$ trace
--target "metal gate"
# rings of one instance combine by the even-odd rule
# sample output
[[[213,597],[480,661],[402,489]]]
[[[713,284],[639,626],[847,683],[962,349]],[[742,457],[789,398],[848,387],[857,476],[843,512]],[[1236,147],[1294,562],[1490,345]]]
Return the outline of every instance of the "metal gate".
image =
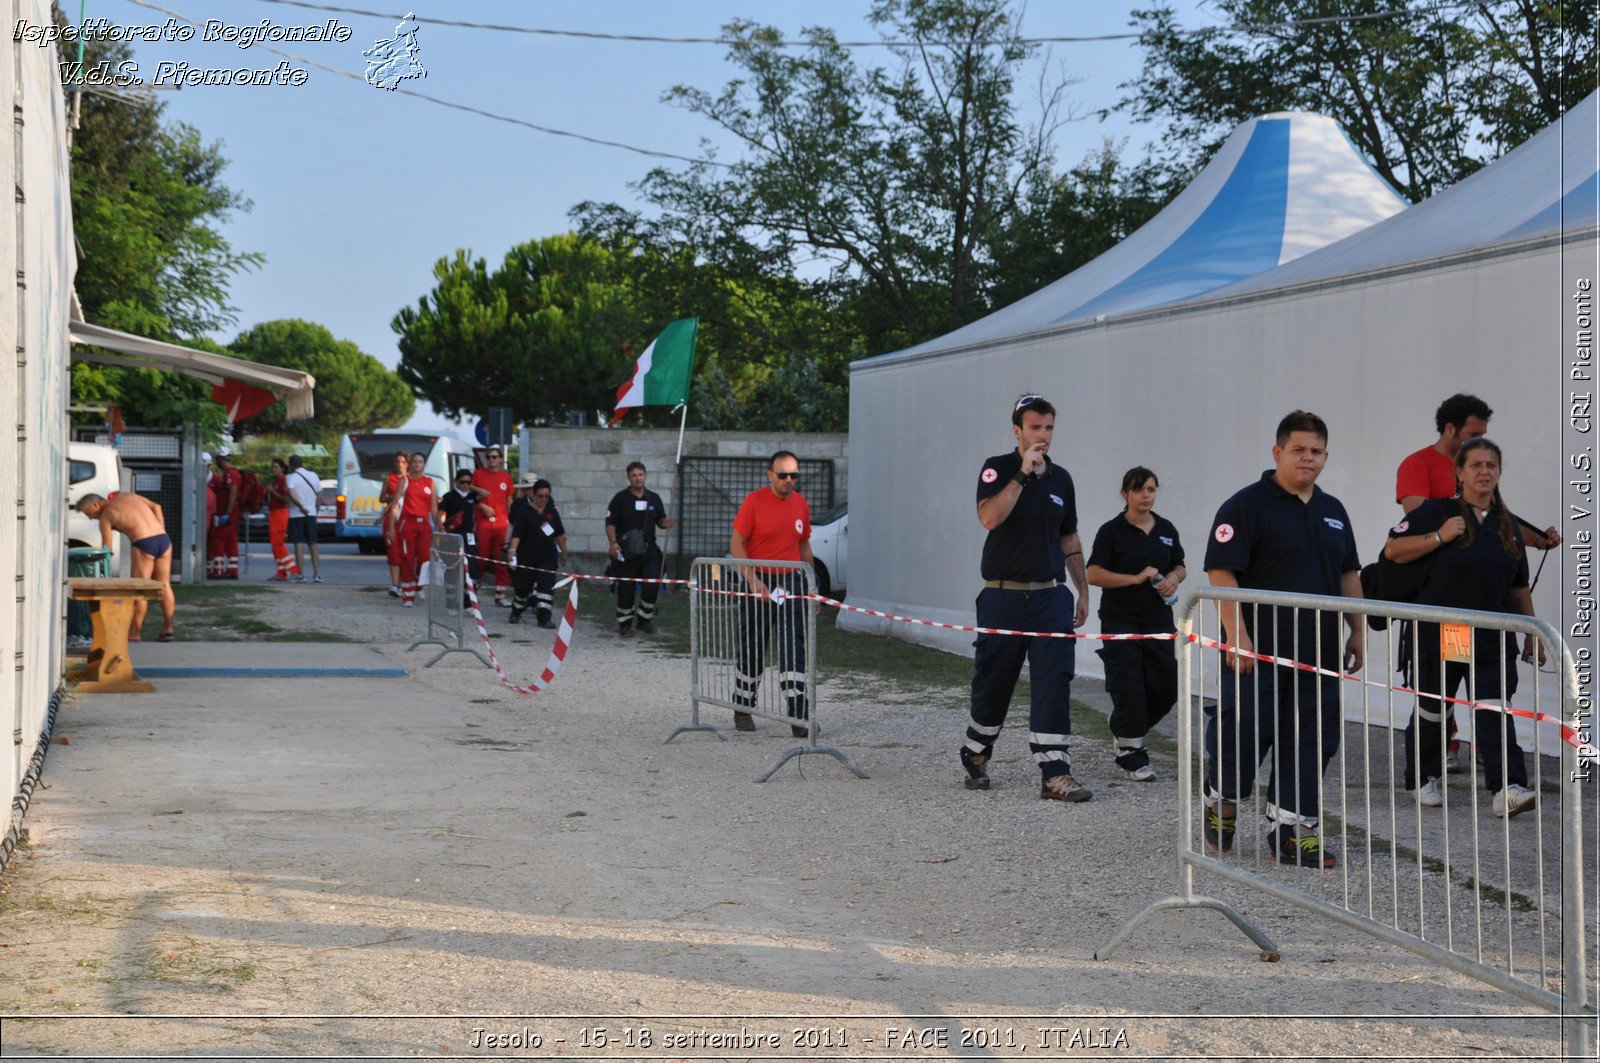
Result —
[[[707,457],[685,457],[678,468],[675,507],[678,512],[674,576],[687,572],[689,560],[698,557],[720,557],[728,552],[732,522],[745,496],[766,485],[767,458]],[[837,505],[833,459],[799,459],[800,478],[797,489],[806,500],[814,520]]]
[[[766,783],[789,759],[808,754],[830,754],[860,778],[869,778],[840,748],[819,742],[821,728],[816,692],[816,638],[815,575],[810,565],[803,562],[701,557],[694,560],[690,578],[691,679],[690,722],[671,731],[665,743],[686,732],[708,731],[727,742],[724,731],[701,720],[701,704],[732,710],[750,728],[757,717],[790,724],[804,744],[783,752],[756,781]]]
[[[1596,872],[1583,858],[1583,803],[1595,793],[1574,741],[1562,740],[1558,770],[1545,765],[1531,717],[1548,709],[1548,720],[1571,721],[1583,700],[1572,654],[1554,627],[1533,618],[1385,602],[1205,586],[1188,595],[1178,611],[1179,836],[1176,856],[1178,893],[1154,900],[1097,949],[1096,959],[1108,958],[1153,912],[1196,907],[1220,911],[1273,959],[1277,947],[1232,904],[1194,892],[1195,870],[1265,893],[1311,914],[1373,936],[1563,1016],[1565,1048],[1576,1057],[1594,1059],[1595,1012],[1586,968],[1595,928],[1586,920],[1586,882]],[[1458,696],[1472,707],[1462,725],[1504,786],[1527,776],[1519,794],[1479,787],[1477,768],[1455,776],[1423,759],[1423,730],[1433,727],[1434,750],[1445,742],[1442,716],[1429,711]],[[1238,602],[1255,611],[1280,640],[1245,674],[1220,658],[1228,640],[1217,617]],[[1511,685],[1510,649],[1500,649],[1486,666],[1473,660],[1484,633],[1504,646],[1506,632],[1544,644],[1537,659],[1550,661],[1555,678],[1534,666],[1522,687]],[[1462,673],[1442,681],[1419,666],[1399,683],[1389,682],[1402,648],[1421,661],[1418,627],[1432,623],[1442,648],[1428,654]],[[1345,676],[1336,655],[1346,627],[1364,628],[1367,616],[1388,618],[1385,626],[1364,636],[1369,667],[1363,676]],[[1335,846],[1306,861],[1278,832],[1303,833],[1307,827]],[[1533,738],[1531,772],[1515,739],[1519,715],[1524,734]],[[1485,693],[1474,676],[1487,667],[1499,673]],[[1498,692],[1515,690],[1516,706]],[[1398,619],[1414,621],[1401,634]]]

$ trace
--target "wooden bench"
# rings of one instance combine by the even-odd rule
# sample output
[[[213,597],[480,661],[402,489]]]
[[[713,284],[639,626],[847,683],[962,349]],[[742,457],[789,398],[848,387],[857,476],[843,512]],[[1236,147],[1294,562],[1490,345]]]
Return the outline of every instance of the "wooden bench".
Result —
[[[77,683],[78,692],[152,692],[155,685],[141,679],[134,670],[129,652],[129,637],[135,602],[141,599],[159,601],[163,592],[163,584],[151,579],[72,578],[67,581],[70,599],[89,604],[92,626],[92,643],[84,666],[68,670],[66,678]]]

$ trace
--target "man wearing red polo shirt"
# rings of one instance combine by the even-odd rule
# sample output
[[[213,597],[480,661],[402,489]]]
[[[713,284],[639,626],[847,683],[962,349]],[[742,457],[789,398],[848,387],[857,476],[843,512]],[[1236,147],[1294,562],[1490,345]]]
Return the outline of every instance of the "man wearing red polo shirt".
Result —
[[[408,476],[405,482],[396,532],[400,545],[401,605],[409,608],[415,605],[419,589],[420,571],[431,555],[431,536],[439,521],[438,500],[433,478],[425,472],[426,456],[419,452],[411,455]]]
[[[484,489],[483,504],[491,511],[476,521],[477,554],[482,558],[493,558],[494,577],[496,588],[496,604],[503,606],[511,604],[509,597],[510,577],[503,555],[508,540],[509,526],[509,507],[513,490],[513,479],[504,469],[504,455],[500,446],[490,446],[485,453],[485,466],[474,470],[472,476],[473,487]]]
[[[806,693],[805,611],[809,606],[804,578],[794,570],[748,567],[740,570],[753,593],[769,597],[742,597],[738,601],[740,639],[737,653],[734,702],[749,707],[755,707],[767,648],[776,629],[780,672],[779,683],[795,736],[809,733]],[[770,485],[747,495],[734,520],[729,552],[733,557],[780,561],[814,561],[810,545],[811,521],[808,504],[795,488],[799,475],[797,457],[790,451],[777,451],[770,460],[767,475]],[[749,713],[735,711],[736,729],[754,730],[754,722]]]

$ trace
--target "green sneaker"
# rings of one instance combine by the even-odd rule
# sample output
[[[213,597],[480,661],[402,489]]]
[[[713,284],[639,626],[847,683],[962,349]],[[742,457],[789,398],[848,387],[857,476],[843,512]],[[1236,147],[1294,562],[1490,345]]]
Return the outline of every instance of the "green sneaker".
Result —
[[[1228,852],[1232,850],[1236,829],[1236,807],[1230,803],[1220,802],[1216,804],[1203,804],[1203,833],[1208,849],[1214,852]]]
[[[1329,869],[1336,865],[1336,857],[1321,846],[1320,838],[1314,831],[1298,832],[1294,827],[1280,826],[1274,832],[1273,860],[1278,863]]]

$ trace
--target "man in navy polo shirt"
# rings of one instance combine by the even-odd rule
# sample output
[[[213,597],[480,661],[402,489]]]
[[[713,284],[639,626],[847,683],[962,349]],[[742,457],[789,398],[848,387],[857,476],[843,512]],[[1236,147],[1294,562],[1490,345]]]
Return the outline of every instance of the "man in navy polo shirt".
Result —
[[[1087,612],[1087,579],[1078,531],[1074,487],[1069,473],[1047,457],[1055,423],[1055,408],[1038,394],[1023,394],[1015,404],[1011,415],[1016,449],[984,461],[977,489],[977,516],[988,533],[982,552],[981,569],[984,585],[977,600],[977,626],[1018,630],[1071,633],[1084,622]],[[970,721],[960,753],[967,789],[986,790],[990,785],[987,767],[1025,657],[1029,663],[1032,696],[1029,745],[1042,774],[1040,798],[1069,802],[1089,801],[1091,793],[1071,776],[1070,683],[1075,673],[1074,640],[1063,638],[981,635],[977,636]],[[1077,594],[1076,601],[1062,581],[1069,571]]]
[[[1272,856],[1278,862],[1330,869],[1336,859],[1322,847],[1318,834],[1320,777],[1339,746],[1342,724],[1339,678],[1255,660],[1250,653],[1295,660],[1328,671],[1359,672],[1364,660],[1364,634],[1359,615],[1344,617],[1350,632],[1341,657],[1337,616],[1310,610],[1218,602],[1224,642],[1242,652],[1226,651],[1219,708],[1208,708],[1205,740],[1204,836],[1212,851],[1231,850],[1236,824],[1236,801],[1252,791],[1256,769],[1263,755],[1272,757],[1267,816],[1273,825]],[[1273,449],[1275,467],[1222,504],[1213,523],[1204,564],[1213,586],[1360,598],[1359,564],[1351,523],[1343,504],[1314,485],[1328,459],[1326,423],[1313,413],[1296,410],[1281,420]]]

